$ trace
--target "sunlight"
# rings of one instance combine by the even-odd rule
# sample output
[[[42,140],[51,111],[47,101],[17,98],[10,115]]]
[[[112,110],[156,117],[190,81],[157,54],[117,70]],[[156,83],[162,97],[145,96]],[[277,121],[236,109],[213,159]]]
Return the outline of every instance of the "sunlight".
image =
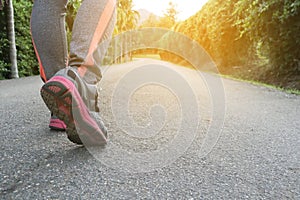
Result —
[[[167,8],[168,7],[168,3],[171,1],[177,5],[177,10],[179,11],[178,18],[180,20],[184,20],[188,18],[200,10],[202,7],[208,0],[196,0],[198,1],[192,0],[184,0],[186,1],[178,0],[150,0],[152,1],[146,0],[133,0],[134,8],[135,10],[144,9],[145,9],[159,16],[163,16],[163,14]]]

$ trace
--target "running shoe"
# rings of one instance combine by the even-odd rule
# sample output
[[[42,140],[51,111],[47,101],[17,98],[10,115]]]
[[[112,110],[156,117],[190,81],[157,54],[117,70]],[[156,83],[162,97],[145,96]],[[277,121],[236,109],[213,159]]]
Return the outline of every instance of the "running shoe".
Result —
[[[107,130],[102,120],[99,115],[99,110],[97,104],[98,95],[96,85],[86,83],[79,75],[76,68],[71,67],[67,67],[56,73],[54,77],[44,84],[41,89],[41,95],[45,103],[51,112],[66,124],[66,132],[69,140],[77,144],[83,144],[86,146],[106,145],[107,141]]]

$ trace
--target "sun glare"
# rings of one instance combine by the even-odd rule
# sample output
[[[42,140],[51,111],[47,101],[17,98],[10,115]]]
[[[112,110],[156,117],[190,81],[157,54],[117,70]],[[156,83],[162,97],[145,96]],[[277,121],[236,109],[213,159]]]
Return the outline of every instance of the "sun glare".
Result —
[[[162,16],[165,11],[168,7],[168,5],[170,1],[177,5],[177,10],[179,11],[178,18],[180,20],[184,20],[191,16],[200,10],[202,7],[208,0],[157,0],[150,0],[152,1],[146,0],[133,0],[134,8],[135,10],[144,9],[145,9],[155,14],[155,15]]]

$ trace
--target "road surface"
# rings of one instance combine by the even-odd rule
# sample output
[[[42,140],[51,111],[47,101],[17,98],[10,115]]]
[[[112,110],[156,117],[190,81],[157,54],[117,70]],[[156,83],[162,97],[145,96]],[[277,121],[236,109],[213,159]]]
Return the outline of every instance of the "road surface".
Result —
[[[103,119],[109,128],[110,141],[106,149],[111,149],[112,143],[124,150],[132,151],[131,156],[145,151],[149,155],[175,138],[173,132],[181,128],[180,123],[186,128],[181,131],[192,143],[179,142],[167,152],[159,154],[164,159],[148,158],[153,160],[153,166],[140,166],[138,158],[131,159],[121,152],[116,151],[111,154],[105,150],[97,153],[68,141],[65,133],[50,131],[48,127],[49,113],[39,94],[42,83],[39,77],[32,77],[0,81],[0,190],[0,199],[300,199],[300,97],[277,90],[226,79],[221,80],[224,96],[215,96],[215,101],[208,98],[214,91],[205,91],[203,80],[193,70],[164,63],[156,64],[166,66],[182,76],[193,89],[196,100],[181,99],[174,88],[176,80],[170,84],[174,85],[163,87],[159,84],[142,85],[131,93],[130,100],[126,100],[128,93],[122,91],[129,88],[125,75],[136,66],[151,63],[148,59],[116,66],[106,69],[101,87],[100,104]],[[201,148],[213,120],[217,121],[219,130],[206,148],[204,154]],[[127,128],[134,132],[130,124],[126,127],[128,120],[120,111],[127,109],[139,132],[123,134],[120,127]],[[144,127],[150,124],[154,127],[163,127],[154,134]],[[195,124],[196,115],[200,116],[197,132],[190,133]],[[162,106],[150,113],[151,106],[158,104]],[[213,115],[214,110],[221,110],[220,116]],[[212,75],[204,75],[209,79],[219,79]],[[162,125],[160,120],[155,120],[155,116],[166,121]],[[214,107],[219,100],[221,107]],[[142,131],[149,133],[150,140]],[[185,108],[185,102],[192,106]],[[164,160],[168,162],[160,166]],[[195,109],[194,113],[188,109]],[[156,80],[160,77],[151,77]]]

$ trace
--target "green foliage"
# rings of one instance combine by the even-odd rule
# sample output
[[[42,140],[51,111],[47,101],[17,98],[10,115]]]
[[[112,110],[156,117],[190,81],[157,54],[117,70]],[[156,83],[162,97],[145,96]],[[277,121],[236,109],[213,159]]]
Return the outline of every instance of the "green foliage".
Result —
[[[17,55],[19,74],[21,76],[26,76],[35,75],[39,74],[38,63],[35,56],[31,38],[30,29],[30,20],[33,3],[32,1],[20,0],[14,0],[13,3],[14,7],[15,27]],[[7,38],[6,22],[5,3],[4,5],[4,9],[0,11],[0,40],[1,44],[0,51],[0,79],[10,78],[10,66],[11,66],[9,58],[9,42]],[[67,25],[68,38],[69,42],[71,37],[71,32],[76,14],[79,7],[81,3],[81,0],[70,0],[68,4],[67,11],[66,21]]]
[[[299,79],[300,75],[300,0],[255,0],[251,1],[245,0],[234,0],[230,1],[216,0],[210,0],[199,12],[185,21],[177,23],[173,26],[176,16],[176,7],[171,5],[162,19],[156,20],[153,17],[146,22],[155,27],[167,27],[182,33],[201,44],[213,58],[219,67],[220,71],[224,73],[234,73],[237,65],[242,73],[242,76],[271,83],[288,81],[293,80],[299,83],[296,87],[300,87]],[[38,74],[38,67],[31,42],[30,29],[30,18],[32,5],[33,1],[19,0],[14,0],[16,39],[18,58],[18,64],[20,76],[25,76]],[[117,6],[118,13],[117,18],[117,25],[114,33],[117,34],[133,29],[137,26],[139,14],[132,9],[133,5],[131,0],[119,0]],[[10,73],[9,50],[9,45],[7,37],[5,6],[5,0],[1,0],[0,8],[4,5],[4,9],[0,11],[0,79],[8,78]],[[70,40],[74,19],[82,0],[70,0],[68,6],[66,20],[67,24],[68,38]],[[113,51],[117,48],[126,49],[126,46],[115,45],[110,49]],[[167,16],[169,20],[164,22],[161,20]],[[133,38],[129,38],[129,42]]]
[[[65,20],[66,22],[67,38],[68,42],[68,46],[69,46],[71,39],[72,35],[72,31],[75,18],[77,14],[77,12],[82,2],[82,0],[69,0],[67,6],[67,11]]]
[[[13,3],[14,7],[15,21],[16,43],[17,49],[17,54],[19,73],[20,76],[26,76],[35,75],[39,74],[38,63],[35,56],[34,51],[32,44],[30,32],[30,19],[33,1],[19,0],[14,0]],[[4,4],[4,9],[0,11],[0,40],[1,44],[0,49],[0,79],[9,78],[10,74],[10,70],[9,49],[9,43],[7,38],[6,23],[5,4],[5,0],[0,0],[1,2],[0,6],[2,7]],[[118,0],[118,20],[116,28],[114,33],[120,33],[129,30],[134,29],[137,25],[139,14],[132,9],[132,0]],[[67,37],[69,42],[71,39],[71,34],[75,17],[80,6],[83,0],[69,0],[67,7],[66,23]]]
[[[14,2],[15,23],[16,41],[17,55],[19,74],[21,76],[26,76],[35,75],[39,74],[39,70],[32,43],[30,31],[30,19],[32,7],[32,1],[16,0]]]
[[[241,69],[237,74],[241,76],[274,84],[283,85],[290,81],[297,82],[295,87],[300,87],[300,47],[300,0],[256,0],[252,1],[244,0],[234,0],[230,1],[214,0],[210,0],[199,12],[187,20],[176,24],[173,30],[183,33],[201,44],[208,52],[216,62],[221,72],[226,73],[236,73],[236,68]]]
[[[277,77],[287,76],[295,74],[300,74],[300,19],[300,0],[284,0],[286,1],[274,0],[262,1],[258,0],[252,1],[249,5],[248,1],[243,0],[238,2],[235,13],[238,17],[235,25],[240,28],[241,35],[245,35],[250,38],[256,48],[256,53],[263,58],[267,58],[268,71],[267,75]]]
[[[133,10],[133,1],[131,0],[118,0],[117,3],[117,18],[116,25],[114,29],[114,33],[113,33],[115,36],[110,45],[108,48],[108,50],[103,62],[101,63],[104,65],[113,63],[118,62],[124,62],[129,61],[132,57],[130,52],[128,55],[127,49],[131,47],[128,46],[133,45],[133,40],[130,34],[128,34],[128,31],[134,30],[137,26],[140,15],[139,14],[136,10]]]
[[[75,17],[76,17],[77,12],[82,2],[82,0],[69,0],[67,6],[66,22],[68,30],[72,31]]]
[[[118,0],[117,5],[117,20],[114,32],[116,34],[120,34],[120,33],[134,29],[137,27],[139,17],[139,13],[137,11],[133,10],[133,4],[132,0]]]
[[[6,36],[7,35],[6,32],[5,18],[6,18],[4,11],[1,11],[0,9],[0,45],[1,43],[0,50],[0,79],[4,79],[8,77],[9,77],[9,66],[10,68],[9,61],[9,53],[8,55],[9,44],[8,40]]]
[[[14,6],[15,30],[18,66],[19,72],[19,76],[26,76],[35,75],[39,74],[37,61],[35,57],[34,51],[31,40],[30,29],[30,20],[32,5],[32,1],[18,0],[14,0],[13,3]],[[5,78],[9,78],[10,74],[10,70],[9,49],[9,42],[7,38],[6,22],[7,20],[6,18],[5,7],[0,13],[0,22],[1,26],[0,31],[1,40],[0,55],[0,77],[1,79]]]
[[[237,0],[230,1],[216,0],[210,0],[202,9],[202,10],[192,17],[187,20],[183,22],[178,23],[173,29],[182,33],[195,40],[203,46],[212,57],[218,65],[221,72],[226,72],[230,67],[245,64],[249,49],[249,44],[250,40],[246,37],[239,37],[240,35],[239,31],[234,25],[235,21],[233,20],[235,19],[233,14],[235,5]]]
[[[0,10],[2,10],[4,6],[5,2],[7,4],[8,3],[7,0],[0,0]]]

